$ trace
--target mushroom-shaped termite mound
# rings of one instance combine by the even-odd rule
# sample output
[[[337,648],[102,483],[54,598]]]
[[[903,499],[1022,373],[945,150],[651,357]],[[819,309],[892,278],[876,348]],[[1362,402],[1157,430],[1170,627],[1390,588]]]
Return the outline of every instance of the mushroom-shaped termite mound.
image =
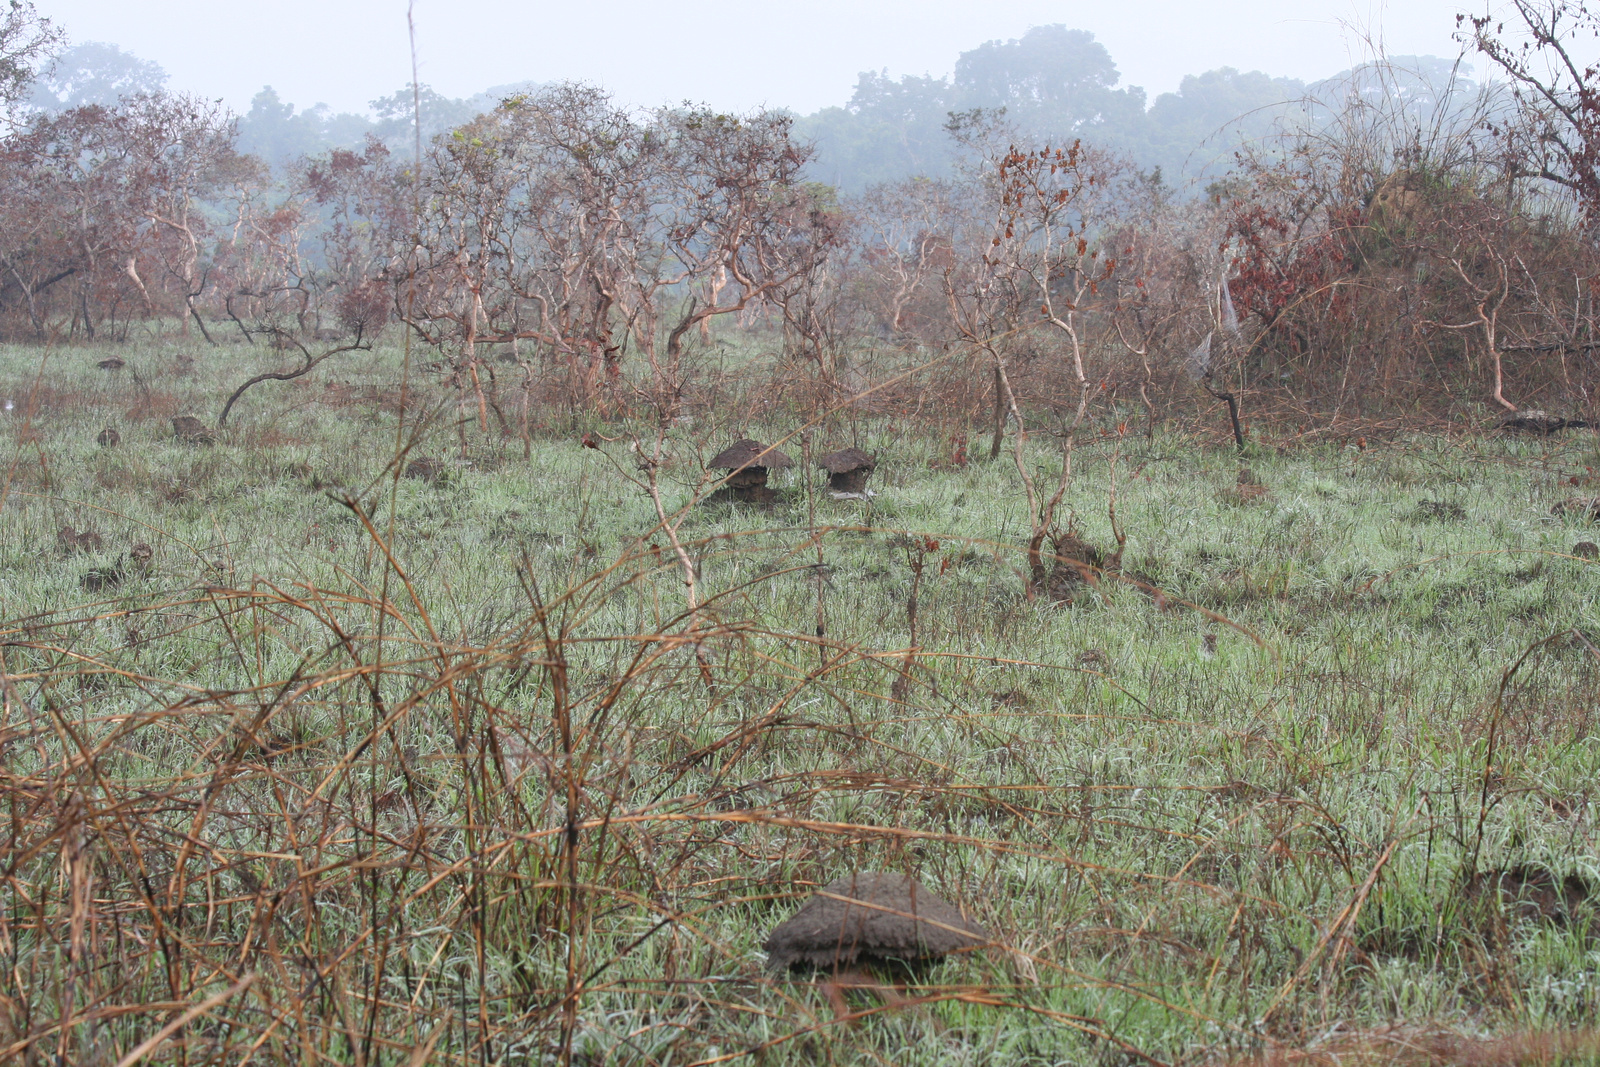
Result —
[[[846,448],[821,456],[818,461],[820,467],[828,471],[829,475],[828,489],[836,499],[865,499],[871,495],[866,488],[867,479],[876,468],[876,456],[856,448]]]
[[[825,886],[791,918],[774,929],[763,945],[772,970],[780,972],[791,968],[840,969],[863,963],[904,965],[936,960],[952,952],[979,948],[990,940],[987,932],[908,875],[864,872],[844,877]]]
[[[774,503],[778,498],[777,493],[766,486],[769,470],[793,467],[793,460],[783,452],[752,439],[742,439],[717,454],[708,464],[709,468],[732,471],[724,487],[708,499],[731,499],[753,503]]]

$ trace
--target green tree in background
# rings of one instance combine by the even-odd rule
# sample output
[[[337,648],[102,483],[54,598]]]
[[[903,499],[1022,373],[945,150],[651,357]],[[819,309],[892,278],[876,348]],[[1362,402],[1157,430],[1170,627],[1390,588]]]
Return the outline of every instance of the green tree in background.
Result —
[[[799,120],[799,129],[818,144],[817,176],[848,192],[917,175],[942,176],[949,172],[956,150],[945,130],[953,114],[1003,111],[1005,124],[1032,139],[1066,144],[1079,139],[1125,153],[1142,169],[1197,178],[1230,161],[1232,149],[1242,138],[1260,137],[1297,108],[1307,89],[1302,81],[1225,68],[1185,78],[1177,92],[1160,95],[1148,109],[1145,91],[1137,86],[1119,88],[1120,74],[1107,49],[1091,33],[1057,24],[1032,29],[1020,39],[988,42],[959,56],[953,77],[907,76],[895,81],[885,73],[862,73],[848,105],[823,110]]]
[[[1243,72],[1226,67],[1184,77],[1177,92],[1160,94],[1138,124],[1143,143],[1126,145],[1140,164],[1148,169],[1159,167],[1168,175],[1204,178],[1229,168],[1236,145],[1267,135],[1284,116],[1304,114],[1305,83],[1295,79],[1271,77],[1259,71]]]
[[[32,106],[41,110],[60,111],[87,105],[113,106],[125,97],[158,93],[166,87],[169,75],[158,63],[138,58],[113,44],[97,42],[86,42],[66,48],[57,58],[52,67],[34,82],[29,100]]]
[[[1142,118],[1146,103],[1145,92],[1139,87],[1115,88],[1121,76],[1107,49],[1088,32],[1055,25],[1032,28],[1024,37],[1006,42],[990,41],[959,56],[953,82],[954,98],[958,108],[1004,108],[1017,127],[1056,139],[1087,137],[1097,130],[1113,131]]]
[[[250,110],[239,120],[240,149],[257,156],[279,171],[298,159],[319,154],[332,148],[359,145],[373,128],[371,120],[364,116],[352,113],[335,113],[324,103],[297,112],[293,105],[283,101],[273,87],[267,85],[253,98]]]

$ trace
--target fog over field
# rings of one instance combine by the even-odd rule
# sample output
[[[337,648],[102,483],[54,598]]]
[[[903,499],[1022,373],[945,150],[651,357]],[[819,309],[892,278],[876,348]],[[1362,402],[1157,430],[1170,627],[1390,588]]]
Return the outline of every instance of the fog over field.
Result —
[[[801,117],[800,132],[820,141],[817,176],[854,191],[878,181],[947,168],[950,161],[942,126],[952,110],[1007,107],[1023,129],[1058,138],[1089,134],[1172,176],[1209,173],[1235,146],[1269,128],[1283,106],[1378,55],[1418,57],[1407,62],[1434,82],[1458,55],[1454,4],[1428,0],[1396,5],[1231,3],[1198,6],[1165,1],[1143,7],[1137,19],[1112,9],[1076,12],[1046,3],[809,5],[800,19],[758,8],[719,18],[681,20],[660,4],[608,4],[602,40],[589,9],[576,5],[542,12],[498,4],[418,5],[412,10],[429,132],[456,126],[512,91],[568,79],[601,86],[623,105],[651,107],[691,100],[729,109],[783,108]],[[404,126],[410,73],[406,8],[396,4],[284,5],[271,20],[250,24],[248,48],[240,49],[239,30],[202,5],[167,2],[139,8],[163,18],[133,17],[126,5],[83,2],[52,6],[88,44],[67,55],[61,77],[78,85],[52,99],[111,103],[120,88],[155,85],[220,98],[241,116],[242,145],[278,164],[328,147],[357,145],[368,131],[392,138]],[[485,26],[494,26],[495,46],[485,46]],[[1242,116],[1252,116],[1241,129],[1224,128]]]
[[[819,0],[796,10],[779,6],[720,4],[684,10],[646,0],[618,0],[601,8],[580,4],[508,4],[489,0],[419,1],[413,7],[422,80],[452,98],[465,98],[492,84],[573,79],[602,85],[628,103],[649,106],[693,100],[730,110],[783,106],[805,114],[845,102],[861,70],[885,71],[892,77],[949,74],[959,54],[991,40],[1022,38],[1031,27],[1061,23],[1093,33],[1116,58],[1125,85],[1142,86],[1151,98],[1177,89],[1182,76],[1226,66],[1315,82],[1368,57],[1367,37],[1393,54],[1455,55],[1454,18],[1460,9],[1480,14],[1486,5],[1447,0],[1278,2],[1229,0],[1208,4],[1155,0],[1137,7],[1059,3],[1054,0],[995,0],[989,3]],[[301,108],[323,100],[335,111],[362,111],[369,100],[411,80],[405,2],[352,0],[331,4],[292,0],[273,5],[271,16],[227,11],[197,0],[154,0],[136,5],[99,0],[56,0],[40,10],[71,28],[74,39],[108,41],[159,63],[174,75],[175,88],[218,96],[240,111],[264,83]]]

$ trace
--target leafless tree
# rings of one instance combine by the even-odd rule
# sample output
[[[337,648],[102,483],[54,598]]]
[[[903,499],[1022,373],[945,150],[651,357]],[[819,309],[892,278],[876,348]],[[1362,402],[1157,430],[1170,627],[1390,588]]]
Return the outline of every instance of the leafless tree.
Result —
[[[1508,14],[1457,15],[1460,36],[1510,78],[1517,106],[1514,112],[1488,124],[1505,146],[1503,162],[1514,175],[1542,178],[1569,191],[1591,216],[1600,206],[1600,66],[1580,53],[1600,32],[1600,13],[1589,8],[1586,0],[1511,0]]]
[[[570,362],[588,398],[601,383],[614,395],[622,380],[622,356],[630,348],[642,357],[647,374],[632,386],[668,423],[676,414],[683,388],[686,344],[713,319],[758,306],[813,269],[836,239],[837,221],[817,204],[800,179],[808,151],[791,138],[789,117],[771,112],[739,117],[696,109],[667,109],[639,118],[618,110],[598,91],[569,86],[507,101],[491,114],[434,141],[423,178],[424,208],[406,270],[417,279],[419,298],[408,324],[430,343],[450,349],[458,378],[482,396],[479,345],[530,339]]]
[[[5,139],[2,152],[8,204],[0,216],[0,260],[24,295],[36,328],[42,325],[41,296],[58,282],[71,278],[75,284],[73,322],[92,338],[101,319],[114,316],[125,303],[148,315],[171,314],[200,322],[198,304],[206,285],[211,228],[201,204],[215,201],[227,187],[260,179],[259,168],[235,151],[232,118],[215,105],[187,97],[157,94],[129,98],[113,109],[92,105],[37,119],[25,130]]]
[[[1013,457],[1026,494],[1031,529],[1028,549],[1031,574],[1040,574],[1044,541],[1058,537],[1056,513],[1070,483],[1074,438],[1087,413],[1093,389],[1086,362],[1085,315],[1087,305],[1116,270],[1115,258],[1099,247],[1104,221],[1096,217],[1117,169],[1115,163],[1075,144],[1065,148],[1012,148],[995,161],[988,185],[995,211],[992,228],[977,263],[962,272],[947,269],[944,283],[952,324],[967,342],[987,355],[993,373],[996,404],[991,459],[998,456],[1007,420],[1014,424]],[[1026,453],[1027,415],[1020,406],[1006,357],[1008,340],[1020,331],[1042,326],[1064,341],[1064,354],[1079,393],[1071,423],[1061,426],[1062,468],[1048,497],[1037,485]]]
[[[914,308],[922,297],[938,294],[938,278],[952,265],[957,219],[957,192],[947,180],[917,178],[893,184],[873,187],[850,205],[852,265],[858,277],[852,288],[857,298],[865,304],[882,329],[898,335],[913,325]]]

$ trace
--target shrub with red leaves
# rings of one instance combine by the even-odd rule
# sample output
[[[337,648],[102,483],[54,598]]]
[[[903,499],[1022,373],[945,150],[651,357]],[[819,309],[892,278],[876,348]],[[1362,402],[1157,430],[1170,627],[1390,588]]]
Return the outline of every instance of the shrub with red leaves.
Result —
[[[1327,294],[1333,311],[1343,311],[1343,295],[1330,289],[1331,283],[1351,270],[1351,262],[1344,241],[1344,232],[1359,221],[1359,208],[1338,208],[1329,210],[1325,223],[1308,236],[1306,220],[1289,220],[1259,202],[1242,202],[1232,209],[1223,246],[1232,248],[1230,292],[1241,318],[1254,313],[1269,330],[1289,310],[1312,295]]]

